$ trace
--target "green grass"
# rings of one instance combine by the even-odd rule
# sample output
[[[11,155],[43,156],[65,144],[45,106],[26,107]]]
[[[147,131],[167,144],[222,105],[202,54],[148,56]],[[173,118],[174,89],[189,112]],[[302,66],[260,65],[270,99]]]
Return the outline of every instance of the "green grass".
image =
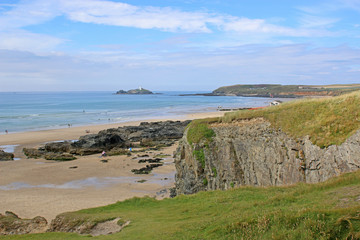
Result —
[[[301,239],[360,239],[360,203],[358,199],[360,195],[360,171],[352,173],[343,175],[320,184],[301,184],[285,187],[246,187],[236,188],[226,191],[215,191],[203,192],[193,195],[182,195],[172,199],[166,199],[159,201],[149,197],[132,199],[103,207],[82,210],[77,212],[65,213],[70,219],[81,219],[88,218],[92,221],[101,221],[118,217],[124,220],[131,220],[130,225],[124,228],[121,232],[106,236],[93,237],[64,233],[48,233],[17,236],[4,236],[2,239],[106,239]]]
[[[262,117],[268,120],[275,129],[280,129],[295,138],[301,138],[308,135],[313,143],[321,147],[326,147],[330,145],[339,145],[344,142],[347,138],[355,133],[360,127],[360,91],[332,98],[320,99],[299,100],[285,103],[278,106],[255,110],[239,111],[231,113],[227,113],[220,121],[229,123],[233,121]]]
[[[193,151],[193,155],[194,155],[197,161],[199,161],[203,169],[205,168],[205,156],[204,149],[199,149],[201,150],[195,150]]]
[[[214,94],[220,94],[249,95],[255,95],[270,96],[270,94],[278,96],[291,96],[295,97],[299,92],[305,93],[309,95],[321,95],[336,96],[354,91],[359,90],[360,86],[359,84],[339,85],[331,85],[317,86],[315,89],[314,86],[303,86],[299,88],[302,85],[291,85],[269,84],[256,84],[254,85],[239,85],[227,86],[221,87],[213,91]]]
[[[197,143],[198,143],[202,140],[204,140],[208,143],[209,142],[211,142],[211,138],[215,136],[215,132],[207,125],[212,122],[217,122],[219,118],[210,118],[208,119],[203,119],[193,120],[188,126],[187,139],[190,144]]]

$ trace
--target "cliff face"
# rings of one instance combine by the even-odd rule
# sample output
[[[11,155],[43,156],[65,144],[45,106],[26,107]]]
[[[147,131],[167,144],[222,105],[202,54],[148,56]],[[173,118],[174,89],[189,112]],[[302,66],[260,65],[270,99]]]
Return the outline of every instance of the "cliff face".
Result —
[[[360,131],[349,138],[340,146],[333,145],[324,149],[312,144],[308,138],[298,139],[292,139],[280,130],[271,128],[270,123],[262,119],[252,119],[229,124],[216,124],[210,125],[216,135],[210,143],[199,143],[191,145],[187,142],[187,130],[180,142],[175,158],[176,170],[176,194],[191,194],[203,190],[227,189],[237,186],[247,185],[258,186],[264,186],[287,185],[301,182],[314,183],[324,181],[331,177],[347,172],[354,171],[360,168]]]

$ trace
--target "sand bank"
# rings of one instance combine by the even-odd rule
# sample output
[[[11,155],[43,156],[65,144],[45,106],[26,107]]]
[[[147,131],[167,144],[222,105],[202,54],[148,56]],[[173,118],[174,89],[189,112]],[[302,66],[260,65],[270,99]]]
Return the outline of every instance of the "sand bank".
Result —
[[[130,156],[114,156],[102,158],[98,155],[83,156],[73,161],[63,162],[48,161],[43,159],[25,159],[20,151],[24,147],[40,146],[46,142],[77,139],[81,136],[86,134],[86,130],[95,133],[104,129],[124,126],[137,125],[141,122],[146,121],[181,120],[221,116],[223,112],[208,113],[192,114],[175,118],[165,118],[113,124],[88,126],[29,132],[0,135],[0,145],[18,145],[15,149],[15,156],[24,158],[18,161],[0,162],[0,214],[8,210],[14,212],[23,218],[32,218],[39,215],[44,217],[49,221],[62,212],[71,211],[110,204],[136,196],[140,197],[147,195],[161,198],[170,195],[164,190],[174,185],[175,167],[173,163],[172,155],[177,146],[169,147],[157,152],[147,152],[152,158],[158,154],[168,154],[164,161],[164,166],[154,169],[151,175],[135,175],[131,173],[131,169],[143,167],[147,164],[138,164],[137,153]],[[107,159],[106,163],[100,161]]]

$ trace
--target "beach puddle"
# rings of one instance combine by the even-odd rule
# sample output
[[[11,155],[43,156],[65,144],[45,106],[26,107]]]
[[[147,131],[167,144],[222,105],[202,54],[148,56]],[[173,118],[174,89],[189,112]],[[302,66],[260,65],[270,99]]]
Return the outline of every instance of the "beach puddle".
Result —
[[[104,177],[100,178],[96,177],[92,177],[84,179],[67,182],[63,184],[48,184],[32,185],[27,183],[21,182],[17,182],[11,183],[7,185],[0,185],[0,190],[14,190],[34,188],[42,188],[65,189],[80,189],[89,187],[102,188],[115,184],[124,183],[142,184],[138,182],[145,178],[141,176],[133,176],[135,177],[129,176],[131,177]],[[168,174],[155,174],[152,176],[147,176],[146,182],[148,183],[157,184],[163,186],[170,184],[174,181],[175,172]]]
[[[2,150],[9,153],[14,153],[16,147],[20,145],[1,145],[0,148],[0,150]]]
[[[1,145],[0,148],[0,150],[2,150],[9,153],[14,153],[16,147],[20,145]],[[17,161],[22,159],[18,158],[14,158],[13,160]]]

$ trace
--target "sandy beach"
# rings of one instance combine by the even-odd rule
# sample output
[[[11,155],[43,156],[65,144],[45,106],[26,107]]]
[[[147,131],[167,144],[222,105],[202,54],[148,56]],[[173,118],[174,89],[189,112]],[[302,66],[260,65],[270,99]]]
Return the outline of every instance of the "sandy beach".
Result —
[[[222,116],[225,112],[211,112],[185,115],[177,118],[162,118],[113,124],[84,126],[40,131],[4,134],[0,135],[0,146],[11,145],[15,148],[15,157],[21,160],[0,162],[0,213],[11,210],[23,218],[32,218],[36,216],[43,216],[49,221],[62,212],[72,211],[109,204],[136,196],[152,196],[160,199],[169,195],[167,189],[173,186],[175,171],[172,155],[177,145],[165,148],[160,151],[152,151],[145,153],[154,158],[158,154],[166,155],[164,159],[164,165],[153,170],[152,174],[146,175],[136,175],[132,173],[131,169],[142,167],[147,164],[138,162],[139,154],[134,153],[130,156],[114,156],[102,158],[98,155],[83,156],[71,161],[63,162],[49,161],[42,159],[27,159],[22,152],[22,147],[38,147],[47,142],[77,139],[88,131],[92,134],[104,129],[126,126],[134,126],[146,121],[183,120]],[[107,162],[100,161],[107,160]]]

